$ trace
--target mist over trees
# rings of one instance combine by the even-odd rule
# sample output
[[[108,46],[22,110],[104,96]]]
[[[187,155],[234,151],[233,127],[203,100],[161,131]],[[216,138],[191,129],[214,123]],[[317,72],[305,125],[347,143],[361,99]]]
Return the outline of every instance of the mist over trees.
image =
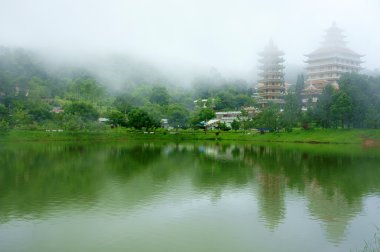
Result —
[[[131,64],[132,73],[124,84],[117,88],[92,72],[82,67],[70,66],[52,69],[47,67],[38,55],[30,51],[19,49],[12,49],[1,47],[0,52],[0,128],[88,130],[101,129],[110,125],[140,129],[145,128],[156,128],[161,126],[161,120],[165,118],[171,126],[177,128],[200,127],[200,123],[215,118],[215,111],[239,111],[247,107],[259,108],[259,112],[252,118],[243,117],[239,122],[235,121],[232,126],[234,130],[256,128],[263,128],[276,131],[281,130],[291,131],[294,127],[302,127],[306,129],[314,127],[331,128],[380,128],[380,77],[354,74],[344,74],[339,81],[339,90],[327,85],[317,103],[304,110],[301,93],[304,87],[304,77],[301,72],[285,97],[286,103],[282,106],[271,104],[264,108],[260,108],[252,96],[255,91],[253,84],[241,79],[224,79],[216,69],[212,69],[208,75],[199,75],[186,87],[174,83],[156,70],[143,67],[142,71],[135,65]],[[100,123],[98,118],[106,118],[105,123]],[[123,61],[119,58],[115,58],[115,63]],[[119,65],[116,71],[123,71]],[[131,72],[127,70],[126,76]]]

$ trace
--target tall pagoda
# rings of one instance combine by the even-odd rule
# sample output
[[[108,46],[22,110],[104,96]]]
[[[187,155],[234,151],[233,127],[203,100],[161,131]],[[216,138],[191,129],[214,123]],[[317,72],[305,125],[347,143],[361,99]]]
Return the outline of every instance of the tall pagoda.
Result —
[[[337,82],[343,73],[359,72],[361,69],[360,64],[362,63],[361,58],[363,56],[346,47],[345,37],[342,33],[342,30],[333,23],[331,27],[327,30],[324,39],[319,48],[309,54],[304,55],[309,58],[305,61],[308,65],[306,69],[308,78],[305,82],[304,96],[312,95],[315,102],[318,95],[322,93],[323,89],[326,85],[330,84],[338,88],[338,84]]]
[[[262,106],[270,102],[280,104],[284,103],[285,88],[284,75],[284,67],[283,65],[284,61],[283,57],[284,53],[277,48],[271,40],[263,51],[259,53],[260,58],[259,61],[259,73],[260,79],[257,87],[259,98],[258,103],[262,104]]]

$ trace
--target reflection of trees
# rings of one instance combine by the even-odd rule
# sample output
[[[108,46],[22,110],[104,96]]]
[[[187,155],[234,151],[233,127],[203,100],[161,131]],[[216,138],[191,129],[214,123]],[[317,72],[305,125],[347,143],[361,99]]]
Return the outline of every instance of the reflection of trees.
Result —
[[[269,226],[275,226],[276,221],[280,221],[283,211],[284,184],[289,188],[303,194],[307,197],[310,214],[323,222],[329,238],[333,241],[338,242],[344,234],[345,228],[350,220],[361,211],[361,196],[380,190],[380,176],[379,157],[358,152],[355,156],[325,152],[311,151],[306,151],[276,147],[256,147],[246,148],[246,154],[249,153],[255,159],[256,169],[260,195],[260,206]]]
[[[158,145],[150,144],[145,144],[141,145],[137,144],[138,145],[111,145],[106,152],[107,158],[105,164],[109,170],[113,172],[120,178],[124,180],[131,177],[135,176],[136,174],[144,171],[157,161],[161,156],[161,151],[162,147]]]
[[[29,215],[39,215],[49,208],[51,202],[62,206],[79,202],[83,205],[91,204],[96,196],[98,185],[102,180],[98,177],[95,171],[99,162],[99,157],[94,153],[89,153],[80,151],[81,147],[77,146],[75,152],[71,146],[61,145],[48,145],[35,144],[25,147],[15,145],[1,151],[0,164],[1,169],[0,176],[0,220],[5,218],[10,215],[18,216]]]
[[[309,202],[308,206],[311,215],[323,221],[329,239],[334,242],[338,243],[343,237],[349,221],[362,211],[362,196],[372,192],[378,191],[380,187],[380,170],[378,158],[364,157],[336,156],[328,154],[322,156],[317,155],[311,156],[308,165],[309,170],[308,175],[308,182],[305,194],[307,195]]]
[[[216,145],[212,146],[199,146],[193,150],[196,158],[194,162],[194,173],[193,182],[194,186],[203,190],[215,190],[216,194],[221,194],[216,192],[228,186],[235,187],[243,187],[253,179],[253,171],[247,163],[239,157],[241,150],[236,146]]]
[[[216,200],[227,190],[246,187],[256,182],[258,187],[258,201],[261,217],[266,221],[267,227],[275,229],[285,216],[285,202],[286,190],[292,190],[306,197],[310,214],[322,222],[330,239],[337,242],[344,234],[345,228],[353,216],[361,210],[362,195],[380,191],[380,171],[378,155],[370,155],[359,151],[355,154],[335,153],[330,145],[328,151],[322,151],[324,146],[317,146],[312,149],[261,146],[249,144],[179,143],[138,143],[88,144],[32,144],[25,146],[12,145],[0,147],[0,221],[6,221],[9,216],[43,216],[50,213],[50,207],[87,207],[109,198],[104,204],[116,204],[122,208],[131,208],[154,201],[158,195],[183,186],[193,186],[199,193],[210,193]]]

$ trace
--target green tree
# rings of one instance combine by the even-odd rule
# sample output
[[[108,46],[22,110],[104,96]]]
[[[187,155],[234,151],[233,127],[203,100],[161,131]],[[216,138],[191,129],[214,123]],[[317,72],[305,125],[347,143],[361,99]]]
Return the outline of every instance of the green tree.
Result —
[[[202,108],[199,112],[199,117],[200,121],[204,121],[206,122],[212,119],[213,118],[215,118],[215,111],[213,109],[209,108]]]
[[[300,99],[302,91],[303,91],[305,84],[305,82],[303,74],[301,74],[297,76],[297,79],[295,87],[295,93],[298,99]]]
[[[33,99],[39,99],[48,97],[48,94],[46,84],[41,78],[34,76],[28,83],[28,91],[27,96]]]
[[[81,118],[81,120],[86,121],[84,122],[91,121],[96,121],[99,117],[99,112],[96,110],[92,104],[85,102],[73,102],[64,107],[65,113],[66,114],[75,115]]]
[[[44,121],[52,118],[51,108],[50,107],[47,103],[40,99],[36,99],[27,103],[27,107],[28,107],[27,111],[28,113],[31,117],[33,121],[38,122],[42,122]]]
[[[375,95],[371,86],[371,79],[367,76],[356,74],[343,74],[339,81],[340,90],[346,93],[350,98],[351,102],[352,116],[351,120],[354,128],[361,128],[366,127],[365,123],[366,115],[372,103],[376,103],[379,98]]]
[[[137,108],[135,108],[128,113],[128,124],[130,127],[134,127],[136,129],[142,129],[143,127],[148,129],[156,127],[159,127],[159,122],[153,120],[153,118],[145,111],[141,109]]]
[[[123,94],[116,96],[116,97],[113,103],[112,104],[115,108],[126,115],[127,115],[128,111],[129,113],[133,107],[132,105],[134,100],[132,96],[128,94]]]
[[[266,108],[264,108],[262,112],[258,114],[258,115],[255,120],[255,126],[259,128],[263,128],[270,129],[274,131],[278,130],[279,126],[279,117],[280,109],[278,105],[270,103]]]
[[[291,131],[293,129],[292,128],[296,126],[300,118],[301,110],[299,103],[295,94],[290,94],[286,95],[285,100],[284,110],[281,115],[282,126],[283,125],[287,131]]]
[[[339,91],[334,94],[333,98],[333,102],[331,107],[331,111],[334,117],[336,118],[337,122],[340,122],[342,129],[346,124],[349,128],[350,123],[349,123],[352,116],[352,102],[350,97],[343,91]]]
[[[153,87],[151,92],[150,99],[149,97],[150,102],[158,104],[162,106],[164,105],[168,105],[170,97],[166,88],[164,87],[158,86],[154,86],[156,87]]]
[[[118,110],[114,109],[113,109],[107,113],[107,118],[109,119],[109,123],[116,126],[127,126],[127,124],[126,115]]]
[[[236,120],[233,120],[232,124],[231,122],[231,128],[236,131],[237,130],[240,128],[240,122]]]
[[[5,105],[0,103],[0,120],[5,120],[8,116],[8,110],[5,106]]]
[[[94,104],[99,104],[103,102],[105,98],[106,94],[105,88],[98,83],[94,78],[88,77],[81,77],[70,83],[69,83],[68,87],[68,91],[66,94],[66,98],[67,98],[74,101],[83,101],[90,102]]]
[[[85,128],[86,123],[85,123],[79,115],[73,114],[66,114],[63,116],[62,125],[65,130],[74,131],[79,130]]]
[[[235,109],[239,109],[245,106],[252,106],[253,104],[253,100],[251,96],[247,94],[237,94],[234,98],[234,107]]]
[[[218,125],[218,129],[219,129],[223,131],[229,131],[231,128],[227,126],[228,125],[224,122],[219,122]]]
[[[8,72],[0,72],[0,99],[2,95],[3,96],[10,96],[14,90],[14,88],[12,84],[12,79]]]
[[[184,105],[178,104],[170,104],[168,107],[167,113],[169,122],[169,124],[175,127],[183,127],[187,125],[189,118],[189,113],[187,109],[182,106]]]
[[[24,110],[20,108],[18,108],[12,111],[12,124],[15,126],[27,125],[32,123],[32,120],[29,114]]]
[[[331,85],[327,85],[324,89],[322,93],[317,102],[315,110],[315,119],[319,125],[323,127],[324,128],[330,128],[334,120],[333,115],[331,109],[333,102],[334,89]]]
[[[152,103],[148,102],[143,105],[145,106],[139,107],[143,110],[146,111],[151,118],[156,122],[160,122],[161,120],[161,119],[165,118],[166,106],[162,106],[156,103]]]
[[[9,122],[3,119],[0,119],[0,130],[5,130],[9,129]]]
[[[203,124],[210,120],[210,119],[215,118],[215,112],[213,109],[209,108],[201,108],[192,112],[192,114],[190,118],[191,125],[196,128],[197,127],[199,127],[202,123],[203,121]]]

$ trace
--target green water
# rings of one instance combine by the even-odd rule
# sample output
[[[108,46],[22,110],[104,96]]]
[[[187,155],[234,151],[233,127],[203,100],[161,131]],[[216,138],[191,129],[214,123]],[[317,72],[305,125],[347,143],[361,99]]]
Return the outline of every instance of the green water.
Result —
[[[264,146],[248,143],[239,144],[189,143],[110,143],[97,142],[93,143],[0,143],[0,251],[158,251],[322,251],[348,251],[362,248],[371,241],[380,226],[380,149],[367,149],[353,145],[282,145]]]

